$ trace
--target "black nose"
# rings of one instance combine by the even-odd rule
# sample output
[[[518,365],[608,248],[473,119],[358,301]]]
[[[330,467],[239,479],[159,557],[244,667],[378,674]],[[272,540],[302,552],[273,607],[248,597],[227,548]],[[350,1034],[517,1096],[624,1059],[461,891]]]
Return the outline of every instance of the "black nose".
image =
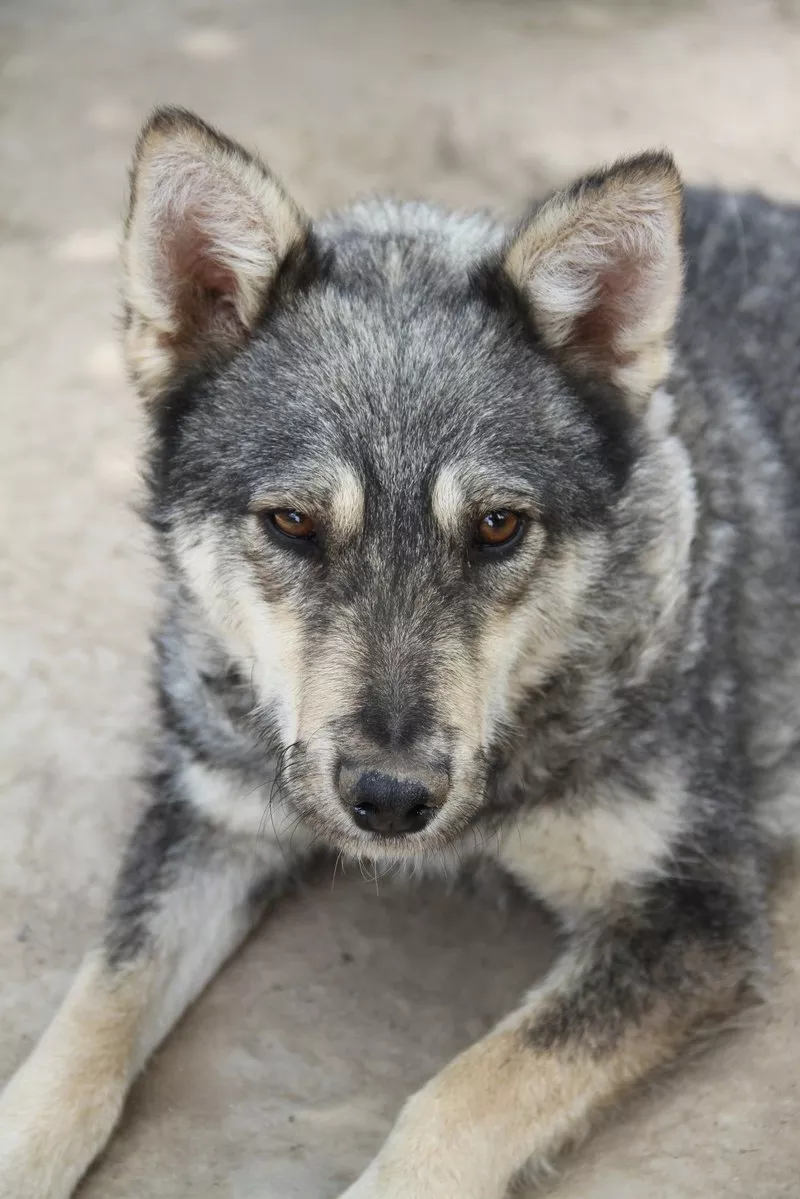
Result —
[[[401,779],[375,771],[366,771],[359,776],[348,790],[347,798],[355,824],[363,830],[389,835],[396,835],[416,832],[425,827],[434,811],[431,801],[431,793],[423,783],[412,779]]]

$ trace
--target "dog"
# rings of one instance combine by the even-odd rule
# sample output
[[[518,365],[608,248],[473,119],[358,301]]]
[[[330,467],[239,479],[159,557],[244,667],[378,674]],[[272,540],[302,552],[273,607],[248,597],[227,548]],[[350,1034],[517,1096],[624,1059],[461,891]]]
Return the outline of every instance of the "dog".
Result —
[[[588,175],[536,205],[516,228],[418,203],[366,201],[312,224],[264,164],[189,112],[168,107],[149,119],[136,148],[124,242],[125,351],[131,375],[150,412],[149,515],[163,570],[163,618],[156,638],[159,733],[150,758],[148,806],[124,855],[101,943],[89,954],[53,1023],[0,1098],[1,1199],[67,1199],[114,1130],[131,1082],[186,1008],[321,845],[378,863],[443,864],[488,857],[559,918],[565,946],[554,968],[497,1027],[415,1094],[347,1199],[500,1199],[525,1170],[549,1160],[651,1072],[672,1063],[697,1036],[762,998],[769,964],[769,892],[781,852],[800,824],[800,210],[759,197],[686,189],[669,154],[649,151]]]

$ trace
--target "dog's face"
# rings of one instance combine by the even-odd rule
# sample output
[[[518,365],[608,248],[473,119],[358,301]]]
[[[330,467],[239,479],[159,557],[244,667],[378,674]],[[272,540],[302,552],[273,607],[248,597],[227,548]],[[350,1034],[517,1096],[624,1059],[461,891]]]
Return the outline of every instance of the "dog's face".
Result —
[[[562,669],[591,594],[606,570],[614,512],[635,456],[637,409],[662,376],[679,287],[678,185],[673,167],[661,156],[637,160],[555,198],[508,242],[487,222],[445,216],[416,206],[366,205],[312,228],[264,168],[185,113],[157,116],[140,141],[126,245],[129,360],[153,407],[157,432],[156,506],[178,567],[214,631],[256,690],[260,710],[289,762],[282,777],[293,805],[327,840],[375,856],[400,856],[443,847],[477,819],[525,698]]]

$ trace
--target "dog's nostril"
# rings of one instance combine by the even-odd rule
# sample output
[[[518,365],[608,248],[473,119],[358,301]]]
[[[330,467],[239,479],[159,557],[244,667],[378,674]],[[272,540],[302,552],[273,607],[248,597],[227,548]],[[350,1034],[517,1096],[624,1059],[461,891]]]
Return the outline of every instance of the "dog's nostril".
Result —
[[[361,802],[352,807],[353,820],[361,830],[388,835],[401,835],[420,831],[428,822],[435,809],[422,804],[415,805],[406,811],[396,811],[379,807],[375,804]]]
[[[361,803],[354,806],[353,813],[364,826],[368,826],[370,821],[373,820],[378,810],[374,804],[368,803]]]

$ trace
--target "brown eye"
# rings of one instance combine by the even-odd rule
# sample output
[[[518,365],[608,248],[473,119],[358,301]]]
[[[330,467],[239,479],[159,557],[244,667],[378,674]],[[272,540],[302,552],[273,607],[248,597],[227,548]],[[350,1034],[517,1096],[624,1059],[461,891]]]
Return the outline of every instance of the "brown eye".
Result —
[[[477,547],[483,549],[503,548],[508,546],[517,539],[523,529],[523,520],[518,514],[506,509],[500,509],[495,511],[484,514],[476,524],[474,541]]]
[[[308,540],[316,536],[316,526],[314,520],[305,513],[292,509],[278,509],[269,513],[269,520],[277,531],[287,537],[300,540]]]

